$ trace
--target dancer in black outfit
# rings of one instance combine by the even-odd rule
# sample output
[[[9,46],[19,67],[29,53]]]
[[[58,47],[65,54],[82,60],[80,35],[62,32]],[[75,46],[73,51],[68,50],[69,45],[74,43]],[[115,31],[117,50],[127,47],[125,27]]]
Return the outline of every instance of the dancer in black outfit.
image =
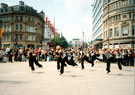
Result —
[[[8,53],[9,58],[9,62],[13,63],[12,62],[12,49],[10,49],[10,51]]]
[[[34,66],[34,62],[38,67],[42,68],[44,67],[40,64],[39,64],[38,60],[37,60],[35,55],[31,53],[30,53],[29,57],[30,55],[29,59],[29,63],[32,71],[36,70],[35,69]]]
[[[57,69],[59,70],[60,69],[60,65],[62,61],[62,55],[57,52],[56,51],[57,59]]]
[[[107,59],[107,68],[106,69],[107,73],[108,73],[112,72],[110,70],[110,66],[111,62],[118,62],[118,67],[121,71],[122,70],[121,61],[119,58],[116,58],[112,56],[109,50],[104,49],[104,53]]]
[[[67,54],[66,52],[66,56],[64,57],[63,58],[61,63],[60,74],[60,75],[64,73],[64,67],[66,63],[69,65],[74,66],[78,66],[73,59],[73,54],[70,49]]]
[[[94,65],[94,62],[96,59],[100,61],[104,61],[103,60],[96,57],[100,56],[100,54],[95,52],[94,51],[93,49],[90,54],[90,51],[84,54],[83,52],[82,55],[82,59],[81,66],[83,71],[84,67],[84,61],[88,61],[86,62],[91,63],[91,67],[95,66]]]
[[[60,69],[60,65],[62,62],[62,54],[63,56],[61,49],[61,47],[59,46],[57,46],[55,52],[54,56],[57,57],[57,69],[59,70]]]
[[[91,65],[93,68],[94,64],[94,57],[92,56],[88,56],[84,55],[82,59],[81,66],[83,71],[84,67],[84,63],[85,59],[87,62],[93,64]]]

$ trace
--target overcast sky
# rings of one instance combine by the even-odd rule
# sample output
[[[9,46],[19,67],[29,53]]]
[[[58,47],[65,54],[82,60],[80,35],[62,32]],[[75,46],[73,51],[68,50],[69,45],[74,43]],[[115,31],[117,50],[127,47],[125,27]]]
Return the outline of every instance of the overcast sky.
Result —
[[[53,18],[55,18],[55,23],[56,27],[58,30],[58,32],[62,32],[63,36],[65,36],[68,41],[72,40],[74,38],[78,38],[82,40],[82,33],[83,31],[85,35],[85,39],[87,42],[92,33],[92,7],[91,5],[93,4],[94,0],[21,0],[24,1],[26,5],[32,6],[33,8],[38,10],[38,12],[42,10],[43,10],[48,17],[52,22],[53,24]],[[7,3],[9,5],[18,5],[20,0],[0,0],[0,3]]]

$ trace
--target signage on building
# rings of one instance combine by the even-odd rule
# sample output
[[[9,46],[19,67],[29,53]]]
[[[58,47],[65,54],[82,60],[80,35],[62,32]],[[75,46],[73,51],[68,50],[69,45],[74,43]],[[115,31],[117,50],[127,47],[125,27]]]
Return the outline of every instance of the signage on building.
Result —
[[[2,28],[0,28],[0,38],[2,38]]]
[[[114,45],[114,48],[119,48],[119,45]]]
[[[120,47],[123,48],[131,48],[131,44],[121,44]]]

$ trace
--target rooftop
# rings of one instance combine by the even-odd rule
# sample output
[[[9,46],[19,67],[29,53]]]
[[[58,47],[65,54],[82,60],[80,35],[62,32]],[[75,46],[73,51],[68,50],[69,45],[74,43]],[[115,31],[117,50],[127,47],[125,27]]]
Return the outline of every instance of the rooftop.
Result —
[[[0,6],[0,14],[11,13],[15,12],[18,13],[27,13],[25,12],[30,13],[40,16],[42,19],[43,17],[43,11],[42,11],[38,13],[37,10],[30,6],[26,5],[25,5],[23,1],[19,1],[19,5],[9,6],[7,5],[9,4],[1,3]]]
[[[81,40],[77,38],[73,38],[75,39],[71,39],[74,40]]]

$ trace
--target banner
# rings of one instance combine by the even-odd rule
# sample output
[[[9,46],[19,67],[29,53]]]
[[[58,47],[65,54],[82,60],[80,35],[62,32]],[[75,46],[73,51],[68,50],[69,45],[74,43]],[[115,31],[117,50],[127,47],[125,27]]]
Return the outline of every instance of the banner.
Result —
[[[2,38],[2,30],[4,29],[0,28],[0,38]]]

